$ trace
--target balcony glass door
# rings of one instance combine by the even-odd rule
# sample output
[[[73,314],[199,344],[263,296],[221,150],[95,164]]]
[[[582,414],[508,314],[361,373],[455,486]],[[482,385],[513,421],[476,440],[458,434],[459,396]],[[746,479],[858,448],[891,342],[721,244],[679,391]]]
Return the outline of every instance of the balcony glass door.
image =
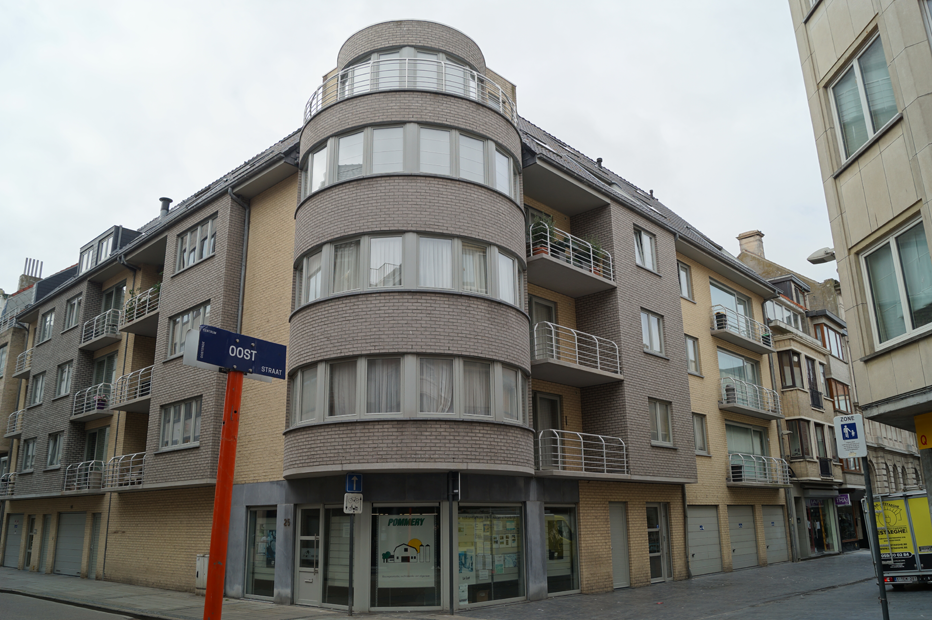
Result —
[[[561,402],[559,397],[555,395],[539,393],[535,392],[533,409],[534,427],[539,440],[538,444],[539,452],[539,463],[542,469],[561,469],[561,440],[558,432],[547,432],[551,430],[559,430],[561,426]]]
[[[737,329],[740,334],[746,337],[752,337],[752,331],[749,319],[753,318],[749,299],[713,282],[711,285],[711,298],[713,306],[719,305],[733,312],[737,315],[737,325],[733,325],[734,317],[729,317],[729,327]]]
[[[104,357],[95,360],[94,371],[94,381],[93,385],[98,385],[104,383],[113,383],[115,380],[115,369],[117,358],[117,353],[113,353]]]
[[[719,371],[726,397],[726,401],[745,406],[766,410],[768,404],[763,397],[760,383],[760,372],[757,362],[744,358],[721,349],[718,349],[718,355]],[[732,402],[732,389],[734,399]]]
[[[321,538],[320,534],[321,512],[319,507],[299,509],[298,518],[297,546],[295,580],[295,604],[316,605],[320,603],[320,585],[321,581],[320,566],[320,560]]]
[[[555,303],[531,296],[530,303],[532,353],[535,358],[557,358],[557,345],[554,331],[548,326],[539,324],[544,323],[556,324],[556,308]]]

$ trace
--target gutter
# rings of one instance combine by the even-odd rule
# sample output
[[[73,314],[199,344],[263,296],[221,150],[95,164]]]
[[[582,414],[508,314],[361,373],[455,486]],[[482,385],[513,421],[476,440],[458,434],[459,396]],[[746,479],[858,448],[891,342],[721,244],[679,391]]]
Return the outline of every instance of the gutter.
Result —
[[[230,199],[244,209],[244,226],[240,282],[237,314],[236,333],[242,332],[242,321],[244,300],[245,280],[248,246],[251,211],[251,206],[234,193],[232,187],[229,187],[227,192]]]

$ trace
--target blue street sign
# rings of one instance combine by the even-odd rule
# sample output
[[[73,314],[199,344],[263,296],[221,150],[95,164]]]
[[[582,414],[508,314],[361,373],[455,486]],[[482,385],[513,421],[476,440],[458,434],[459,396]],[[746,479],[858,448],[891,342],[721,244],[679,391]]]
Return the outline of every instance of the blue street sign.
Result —
[[[858,439],[857,427],[855,423],[842,423],[841,428],[842,440],[854,440]]]
[[[196,361],[213,366],[285,380],[286,346],[250,337],[207,325],[201,325],[196,355]]]
[[[348,473],[346,476],[346,493],[362,493],[363,487],[363,475],[352,473]]]

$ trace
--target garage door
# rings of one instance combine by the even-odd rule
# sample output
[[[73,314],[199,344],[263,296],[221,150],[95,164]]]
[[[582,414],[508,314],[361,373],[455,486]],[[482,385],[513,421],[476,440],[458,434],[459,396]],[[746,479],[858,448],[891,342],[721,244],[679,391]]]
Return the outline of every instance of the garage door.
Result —
[[[783,506],[763,506],[763,517],[764,523],[765,541],[767,548],[767,558],[768,564],[787,561],[789,560],[788,548],[786,537],[786,531]]]
[[[757,546],[753,515],[753,508],[749,506],[728,506],[729,525],[732,553],[732,564],[734,569],[749,567],[758,565]]]
[[[717,506],[688,506],[689,567],[693,576],[722,571],[722,563],[720,537],[717,510]]]
[[[58,532],[54,562],[54,574],[80,576],[84,537],[86,513],[63,513],[59,515]]]
[[[3,566],[7,567],[18,568],[18,562],[21,545],[22,535],[24,524],[24,514],[9,514],[7,521],[7,525],[6,546],[3,561]]]

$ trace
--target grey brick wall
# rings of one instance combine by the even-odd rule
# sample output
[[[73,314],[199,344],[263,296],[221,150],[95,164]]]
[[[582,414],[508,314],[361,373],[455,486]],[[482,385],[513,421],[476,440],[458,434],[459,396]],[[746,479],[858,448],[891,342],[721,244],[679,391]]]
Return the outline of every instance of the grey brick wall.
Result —
[[[349,63],[368,52],[405,46],[413,46],[447,52],[453,54],[466,61],[481,73],[485,73],[486,66],[483,54],[474,41],[463,33],[448,26],[432,22],[416,20],[400,20],[372,25],[352,35],[341,48],[338,55],[337,64],[339,69],[345,68]]]

